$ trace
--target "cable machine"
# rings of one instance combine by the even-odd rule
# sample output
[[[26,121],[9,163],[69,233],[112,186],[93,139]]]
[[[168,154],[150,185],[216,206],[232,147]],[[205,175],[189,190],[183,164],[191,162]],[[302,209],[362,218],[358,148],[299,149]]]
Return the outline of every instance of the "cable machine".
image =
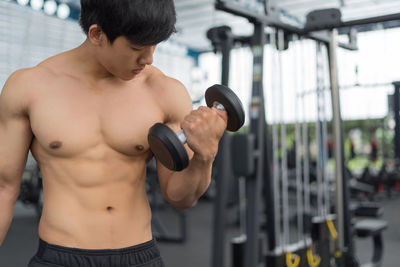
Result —
[[[274,180],[271,171],[271,141],[268,137],[268,127],[266,123],[265,100],[263,85],[264,55],[264,46],[274,39],[273,35],[268,35],[264,29],[268,26],[274,28],[284,37],[278,37],[284,40],[284,46],[296,36],[311,39],[323,44],[328,48],[333,120],[333,130],[336,168],[335,172],[337,193],[336,211],[338,232],[337,249],[335,253],[336,261],[338,266],[360,266],[354,257],[353,238],[348,203],[349,199],[348,186],[345,178],[344,167],[342,123],[340,109],[336,59],[336,48],[340,47],[351,50],[357,50],[355,38],[349,38],[349,43],[341,43],[337,41],[338,31],[351,33],[350,37],[354,37],[353,28],[357,26],[400,19],[400,14],[382,16],[345,22],[341,21],[341,15],[338,9],[317,10],[309,13],[307,17],[307,22],[304,28],[300,28],[284,23],[278,19],[278,11],[274,7],[273,1],[256,1],[264,7],[261,13],[259,9],[250,9],[243,6],[238,1],[216,0],[215,5],[216,9],[246,18],[255,26],[252,36],[235,36],[231,33],[230,28],[225,26],[212,29],[208,32],[208,38],[212,41],[215,51],[221,51],[223,56],[222,83],[228,84],[229,54],[235,43],[251,47],[253,54],[253,76],[252,95],[250,105],[250,122],[248,135],[239,142],[246,152],[247,158],[242,157],[242,166],[233,166],[246,177],[246,194],[247,202],[245,237],[243,241],[242,262],[233,264],[237,266],[256,267],[262,261],[267,266],[280,266],[281,261],[270,257],[264,258],[262,244],[260,240],[260,211],[263,207],[267,220],[266,228],[267,236],[267,255],[276,255],[278,251],[282,249],[276,233],[280,224],[275,223],[277,214],[276,206],[280,200],[276,196]],[[226,202],[226,195],[223,191],[232,176],[221,179],[217,185],[217,201],[223,201],[215,205],[213,254],[212,267],[223,267],[225,235],[221,232],[225,226],[223,209]],[[296,257],[290,258],[286,263],[296,267]],[[311,254],[311,259],[316,263],[315,257]],[[265,195],[261,195],[263,186]],[[226,151],[220,154],[227,155]],[[265,205],[260,205],[262,200]]]

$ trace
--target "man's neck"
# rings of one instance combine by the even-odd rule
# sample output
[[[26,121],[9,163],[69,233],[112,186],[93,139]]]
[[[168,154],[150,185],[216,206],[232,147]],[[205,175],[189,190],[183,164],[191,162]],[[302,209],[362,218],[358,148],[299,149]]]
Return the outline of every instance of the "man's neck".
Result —
[[[87,77],[92,77],[95,81],[103,80],[108,79],[106,80],[114,79],[121,80],[116,77],[107,70],[98,60],[96,55],[95,48],[90,42],[91,41],[86,40],[86,41],[76,48],[71,51],[76,59],[80,64],[79,68],[81,73]]]

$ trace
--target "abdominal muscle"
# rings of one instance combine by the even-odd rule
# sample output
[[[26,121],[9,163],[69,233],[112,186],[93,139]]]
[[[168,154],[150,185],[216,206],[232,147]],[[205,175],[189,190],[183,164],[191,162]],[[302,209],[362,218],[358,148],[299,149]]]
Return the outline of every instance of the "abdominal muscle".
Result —
[[[40,164],[43,179],[44,201],[43,211],[39,226],[39,237],[49,243],[62,246],[86,249],[114,249],[127,247],[146,242],[152,239],[151,226],[151,213],[145,189],[145,160],[141,158],[136,160],[128,160],[116,157],[112,157],[107,159],[93,160],[75,158],[71,159],[48,158]]]

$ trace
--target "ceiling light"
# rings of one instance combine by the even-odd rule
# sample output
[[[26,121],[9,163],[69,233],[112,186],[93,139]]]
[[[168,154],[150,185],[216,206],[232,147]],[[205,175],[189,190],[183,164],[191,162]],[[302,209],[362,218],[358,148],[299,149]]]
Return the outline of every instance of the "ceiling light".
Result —
[[[57,3],[53,0],[49,0],[44,3],[44,10],[47,15],[54,15],[57,10]]]
[[[31,0],[30,4],[32,8],[32,9],[37,10],[38,10],[42,9],[44,2],[44,0]]]
[[[29,0],[17,0],[18,4],[24,6],[26,6],[28,4]]]
[[[57,15],[60,19],[65,19],[69,17],[70,13],[70,9],[68,5],[64,4],[61,4],[58,6]]]

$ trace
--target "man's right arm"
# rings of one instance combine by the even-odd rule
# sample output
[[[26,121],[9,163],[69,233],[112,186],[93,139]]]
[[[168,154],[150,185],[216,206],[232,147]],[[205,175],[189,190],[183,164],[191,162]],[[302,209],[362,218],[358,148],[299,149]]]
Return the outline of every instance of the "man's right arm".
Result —
[[[25,167],[27,156],[33,135],[32,134],[28,114],[29,95],[26,87],[31,84],[28,81],[27,69],[16,72],[10,76],[3,89],[0,96],[0,215],[0,245],[2,244],[12,220],[14,213],[14,206],[18,197],[22,175]]]

